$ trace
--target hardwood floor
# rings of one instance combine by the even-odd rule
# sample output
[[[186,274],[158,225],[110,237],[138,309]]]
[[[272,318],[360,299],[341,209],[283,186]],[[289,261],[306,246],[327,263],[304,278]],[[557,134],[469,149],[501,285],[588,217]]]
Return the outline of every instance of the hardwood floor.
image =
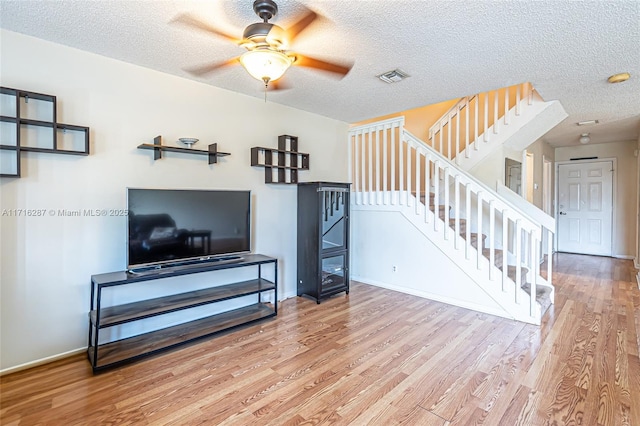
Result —
[[[281,303],[278,318],[94,376],[84,354],[1,377],[0,423],[4,425],[191,424],[219,425],[367,424],[452,425],[640,425],[640,363],[639,359],[640,297],[631,260],[561,254],[555,256],[556,303],[547,311],[540,328],[354,282],[349,296],[337,296],[320,304],[297,297]]]

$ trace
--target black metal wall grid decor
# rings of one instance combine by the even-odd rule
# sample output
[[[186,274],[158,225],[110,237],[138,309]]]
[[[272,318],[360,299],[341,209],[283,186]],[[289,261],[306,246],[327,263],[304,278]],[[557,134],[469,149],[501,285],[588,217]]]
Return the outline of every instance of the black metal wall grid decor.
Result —
[[[298,170],[309,170],[309,154],[298,152],[298,137],[289,135],[280,135],[278,138],[278,148],[255,147],[251,148],[251,165],[265,168],[265,183],[270,184],[298,184]]]
[[[84,156],[89,155],[89,127],[59,123],[57,119],[57,103],[56,96],[5,87],[0,87],[0,177],[21,177],[21,153],[26,152],[46,153]]]

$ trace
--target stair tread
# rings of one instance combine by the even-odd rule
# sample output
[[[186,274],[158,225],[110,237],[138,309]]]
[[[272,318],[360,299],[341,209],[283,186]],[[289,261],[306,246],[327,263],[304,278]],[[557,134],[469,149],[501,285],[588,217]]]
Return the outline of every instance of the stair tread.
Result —
[[[548,310],[551,305],[551,297],[552,289],[548,287],[537,285],[536,288],[536,301],[540,304],[541,308],[541,316]],[[529,295],[531,295],[531,285],[528,283],[524,283],[521,288]]]
[[[552,289],[545,286],[536,286],[536,301],[541,305],[541,313],[544,314],[549,308],[551,304],[551,295]],[[530,295],[531,285],[526,282],[526,277],[529,270],[525,267],[521,267],[521,282],[520,287]],[[496,267],[501,271],[503,270],[503,250],[494,248],[494,262]],[[487,236],[486,234],[479,234],[475,232],[470,232],[470,245],[478,250],[478,236],[481,235],[484,247]],[[459,235],[466,240],[466,219],[458,218],[460,231]],[[507,275],[512,281],[516,281],[516,265],[507,265]],[[441,205],[438,206],[440,220],[445,221],[447,206],[451,211],[451,206]],[[430,193],[429,209],[434,213],[435,207],[434,201],[435,197],[435,193]],[[490,248],[482,247],[482,255],[488,260],[490,260]],[[455,230],[455,218],[449,217],[449,227]],[[423,204],[426,202],[424,194],[419,197]]]

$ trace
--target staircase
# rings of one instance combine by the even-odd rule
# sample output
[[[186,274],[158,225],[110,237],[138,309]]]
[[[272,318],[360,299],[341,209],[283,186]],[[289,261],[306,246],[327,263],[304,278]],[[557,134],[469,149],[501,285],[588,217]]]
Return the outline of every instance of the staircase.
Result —
[[[513,150],[522,151],[568,116],[558,101],[544,101],[528,82],[462,98],[429,128],[429,139],[425,142],[464,170],[470,170],[499,147],[504,146]]]
[[[455,152],[475,151],[474,144],[485,138],[477,132],[472,144],[449,145],[443,152],[423,142],[404,129],[404,118],[400,117],[352,128],[350,132],[350,162],[352,174],[352,260],[351,275],[353,279],[528,323],[539,324],[544,313],[553,302],[554,290],[551,280],[552,263],[549,255],[541,268],[541,259],[552,251],[554,225],[542,224],[514,203],[479,181],[457,164]]]

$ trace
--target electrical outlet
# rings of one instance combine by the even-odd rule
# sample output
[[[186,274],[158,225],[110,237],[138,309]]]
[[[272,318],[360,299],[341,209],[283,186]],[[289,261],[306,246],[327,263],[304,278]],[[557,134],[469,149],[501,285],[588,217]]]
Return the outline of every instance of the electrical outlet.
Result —
[[[398,266],[394,265],[392,267],[392,272],[395,272],[393,273],[397,272],[397,267]]]

